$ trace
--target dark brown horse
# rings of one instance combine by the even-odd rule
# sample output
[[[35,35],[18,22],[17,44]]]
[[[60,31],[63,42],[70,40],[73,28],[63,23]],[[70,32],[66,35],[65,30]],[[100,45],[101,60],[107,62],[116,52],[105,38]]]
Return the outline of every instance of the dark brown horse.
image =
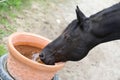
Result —
[[[97,45],[101,43],[110,41],[118,39],[120,39],[120,3],[113,5],[113,6],[103,10],[104,11],[101,11],[96,14],[89,17],[87,17],[82,13],[78,7],[77,7],[76,11],[77,17],[77,19],[73,20],[59,37],[55,40],[49,44],[45,47],[40,55],[40,57],[44,63],[49,64],[54,64],[55,62],[59,62],[72,61],[76,61],[80,60],[86,56],[90,50],[96,46]]]

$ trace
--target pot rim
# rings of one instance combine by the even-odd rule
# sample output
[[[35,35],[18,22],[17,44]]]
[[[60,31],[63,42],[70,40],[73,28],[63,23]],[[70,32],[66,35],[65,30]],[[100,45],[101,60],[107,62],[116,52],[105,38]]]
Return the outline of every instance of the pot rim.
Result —
[[[24,32],[16,32],[14,33],[13,34],[9,36],[8,41],[8,48],[9,52],[11,48],[11,50],[14,50],[12,51],[16,53],[10,53],[12,52],[8,53],[12,55],[13,57],[14,55],[14,58],[23,63],[35,68],[40,69],[39,67],[42,66],[42,70],[55,71],[60,69],[66,64],[64,62],[60,62],[55,64],[56,65],[48,65],[39,63],[31,60],[24,56],[18,51],[16,50],[12,42],[13,38],[20,35],[24,35],[31,36],[43,39],[47,41],[48,43],[45,43],[48,44],[50,42],[52,41],[46,38],[32,33]]]

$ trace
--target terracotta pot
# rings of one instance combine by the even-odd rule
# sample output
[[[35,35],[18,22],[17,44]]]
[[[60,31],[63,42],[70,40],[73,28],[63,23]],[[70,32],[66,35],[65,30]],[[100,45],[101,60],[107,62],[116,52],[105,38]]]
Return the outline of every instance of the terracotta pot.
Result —
[[[57,71],[61,69],[64,65],[64,63],[60,62],[62,63],[57,63],[54,65],[47,65],[33,61],[29,59],[24,56],[18,51],[16,49],[14,46],[19,45],[25,45],[37,47],[42,49],[51,41],[45,38],[44,37],[29,33],[21,32],[23,33],[14,33],[9,37],[8,42],[8,47],[9,53],[7,61],[7,68],[9,73],[13,76],[15,80],[51,80],[54,76]]]

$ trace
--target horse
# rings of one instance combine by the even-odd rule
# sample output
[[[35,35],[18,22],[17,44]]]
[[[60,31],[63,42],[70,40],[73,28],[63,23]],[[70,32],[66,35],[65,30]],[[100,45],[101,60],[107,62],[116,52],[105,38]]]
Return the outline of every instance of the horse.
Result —
[[[77,19],[74,19],[67,27],[62,33],[61,35],[46,46],[39,55],[40,59],[46,64],[50,65],[54,65],[57,62],[75,61],[81,60],[82,59],[87,56],[87,55],[91,49],[92,49],[96,46],[102,43],[115,40],[120,39],[120,3],[118,3],[101,11],[95,14],[90,16],[91,17],[86,17],[82,11],[80,10],[78,6],[77,7],[75,11],[76,11]]]

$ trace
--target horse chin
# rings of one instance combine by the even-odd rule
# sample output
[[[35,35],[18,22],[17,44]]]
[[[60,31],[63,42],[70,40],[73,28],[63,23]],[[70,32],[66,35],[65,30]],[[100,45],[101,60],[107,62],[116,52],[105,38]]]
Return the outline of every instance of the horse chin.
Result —
[[[46,58],[48,59],[41,59],[41,61],[47,65],[55,65],[55,59],[51,58]]]

